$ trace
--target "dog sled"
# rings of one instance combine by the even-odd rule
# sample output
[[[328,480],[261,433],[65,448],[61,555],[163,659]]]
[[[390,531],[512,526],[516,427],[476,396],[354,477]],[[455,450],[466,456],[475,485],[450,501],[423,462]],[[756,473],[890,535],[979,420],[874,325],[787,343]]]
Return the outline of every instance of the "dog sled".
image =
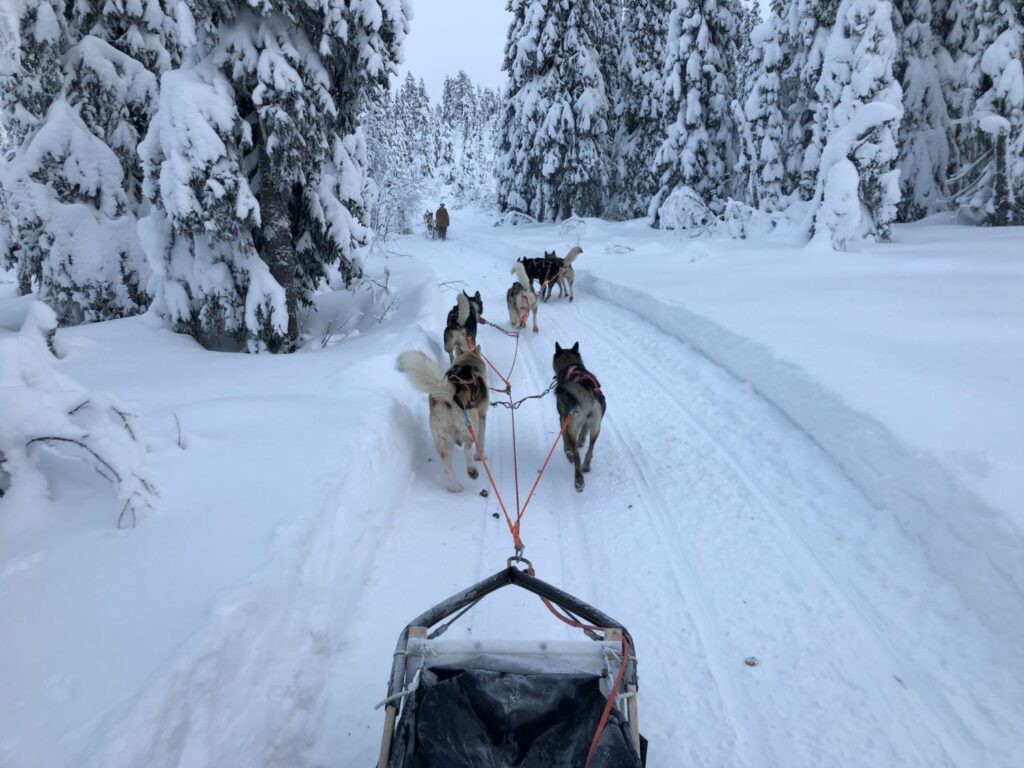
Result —
[[[646,743],[639,734],[636,660],[628,630],[595,608],[534,576],[527,560],[513,557],[505,569],[438,604],[410,622],[399,635],[385,705],[385,719],[378,768],[467,768],[516,766],[545,768],[641,768],[646,762]],[[440,639],[447,628],[484,598],[510,585],[538,595],[560,619],[584,631],[590,639],[544,642],[501,640],[490,642]]]

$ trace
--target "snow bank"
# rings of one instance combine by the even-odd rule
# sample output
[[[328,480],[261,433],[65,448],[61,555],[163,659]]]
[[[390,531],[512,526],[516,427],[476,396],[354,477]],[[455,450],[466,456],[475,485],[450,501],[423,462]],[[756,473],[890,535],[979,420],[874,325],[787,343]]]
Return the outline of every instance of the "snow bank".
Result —
[[[754,387],[818,442],[843,468],[876,505],[890,511],[908,534],[922,542],[936,571],[948,579],[991,629],[1016,634],[1024,633],[1024,614],[1010,607],[1024,605],[1024,539],[1013,499],[1019,500],[1020,479],[1012,479],[1020,452],[1011,441],[1020,417],[1014,394],[1024,382],[1020,346],[1007,345],[1001,367],[958,371],[971,365],[976,347],[1010,335],[998,328],[1009,319],[989,308],[1007,290],[990,263],[974,268],[976,279],[992,270],[991,280],[958,281],[959,272],[949,264],[880,265],[878,261],[835,269],[827,261],[818,265],[806,255],[774,258],[763,252],[758,257],[775,262],[771,266],[728,258],[695,265],[687,278],[668,279],[664,264],[651,260],[652,271],[612,269],[607,257],[581,283],[596,295],[634,311],[659,328],[690,343],[710,359]],[[977,315],[957,325],[943,311],[964,310],[945,290],[969,291],[979,300]],[[926,315],[914,317],[903,334],[887,338],[885,312],[899,306]],[[902,230],[922,242],[929,236],[948,244],[951,227]],[[916,296],[909,309],[901,277],[935,292],[931,297]],[[973,229],[961,244],[970,255],[985,232]],[[945,452],[945,442],[962,438],[962,454]],[[892,408],[913,411],[910,421],[892,418]],[[818,317],[815,325],[792,324],[798,317]],[[964,475],[973,471],[985,482],[965,483]],[[971,453],[980,442],[990,446],[991,454]],[[976,415],[980,423],[963,430],[969,416]],[[1019,264],[1007,276],[1023,277]],[[936,378],[947,377],[946,387],[936,386]],[[836,277],[849,281],[837,290]],[[889,280],[888,290],[874,279]],[[985,429],[1002,421],[1002,429]]]
[[[95,761],[96,766],[113,767],[202,765],[299,765],[320,724],[319,702],[325,687],[331,683],[329,669],[350,644],[366,640],[352,633],[352,615],[366,568],[389,528],[392,511],[405,494],[406,479],[411,475],[415,439],[421,426],[406,406],[376,402],[365,404],[363,415],[346,435],[353,461],[321,490],[315,510],[297,510],[298,520],[275,533],[271,562],[246,585],[217,601],[210,626],[191,642],[171,672],[160,677],[128,716],[108,725],[113,749]],[[393,439],[380,440],[382,429]]]

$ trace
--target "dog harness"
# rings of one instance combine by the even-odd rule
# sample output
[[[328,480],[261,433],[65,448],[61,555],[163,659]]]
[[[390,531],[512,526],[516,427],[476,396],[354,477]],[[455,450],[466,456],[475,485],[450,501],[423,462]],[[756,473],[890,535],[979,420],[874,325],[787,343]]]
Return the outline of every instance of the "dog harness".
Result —
[[[588,382],[593,389],[593,394],[602,394],[599,382],[593,374],[581,366],[575,365],[570,365],[564,371],[562,377],[564,383],[572,382],[584,387],[584,382]]]
[[[469,394],[469,401],[468,406],[463,406],[454,395],[453,399],[459,407],[475,408],[477,405],[477,398],[476,394],[479,384],[479,380],[475,371],[469,366],[463,366],[460,370],[468,368],[470,372],[469,378],[465,378],[457,374],[454,368],[450,369],[445,375],[445,379],[459,387],[464,387]]]

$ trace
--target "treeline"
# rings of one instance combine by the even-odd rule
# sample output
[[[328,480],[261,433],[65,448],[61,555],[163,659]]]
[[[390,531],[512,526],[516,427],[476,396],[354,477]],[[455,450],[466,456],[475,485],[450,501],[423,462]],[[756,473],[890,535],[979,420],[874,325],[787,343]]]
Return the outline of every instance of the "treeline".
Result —
[[[648,215],[656,222],[696,204],[719,214],[734,200],[771,212],[797,204],[812,234],[829,237],[838,248],[857,238],[887,238],[892,222],[913,220],[936,211],[956,209],[972,221],[994,225],[1024,222],[1024,30],[1020,0],[773,0],[767,19],[743,0],[589,0],[567,3],[556,0],[508,0],[512,15],[504,66],[510,81],[504,94],[498,166],[500,207],[550,221],[574,214],[626,218]]]
[[[370,171],[373,182],[372,224],[379,234],[408,231],[422,213],[418,207],[426,196],[435,208],[437,201],[428,197],[449,195],[463,203],[493,204],[495,192],[495,146],[500,100],[496,91],[474,84],[466,72],[460,71],[455,77],[445,77],[440,102],[432,105],[424,81],[409,73],[399,86],[390,91],[376,93],[364,116]]]
[[[302,0],[253,3],[242,0],[105,0],[101,3],[52,0],[15,0],[6,37],[12,38],[0,77],[0,120],[7,132],[8,152],[0,169],[0,243],[4,267],[15,270],[22,293],[34,291],[68,324],[122,317],[151,307],[210,348],[291,349],[298,338],[298,308],[325,277],[351,278],[359,272],[355,252],[367,239],[366,147],[357,122],[368,93],[389,86],[409,24],[405,0],[312,3]]]

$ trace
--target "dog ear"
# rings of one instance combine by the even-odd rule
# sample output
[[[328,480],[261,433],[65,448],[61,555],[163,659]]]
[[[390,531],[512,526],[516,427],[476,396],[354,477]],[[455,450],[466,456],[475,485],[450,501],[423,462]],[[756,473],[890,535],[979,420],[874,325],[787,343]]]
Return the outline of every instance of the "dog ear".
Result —
[[[564,350],[556,340],[555,344],[555,348],[556,354],[561,352]]]
[[[573,345],[572,350],[572,352],[577,353],[579,353],[579,343],[578,341]]]
[[[475,297],[478,301],[481,300],[481,295],[479,291],[479,289],[475,294],[474,299]]]

